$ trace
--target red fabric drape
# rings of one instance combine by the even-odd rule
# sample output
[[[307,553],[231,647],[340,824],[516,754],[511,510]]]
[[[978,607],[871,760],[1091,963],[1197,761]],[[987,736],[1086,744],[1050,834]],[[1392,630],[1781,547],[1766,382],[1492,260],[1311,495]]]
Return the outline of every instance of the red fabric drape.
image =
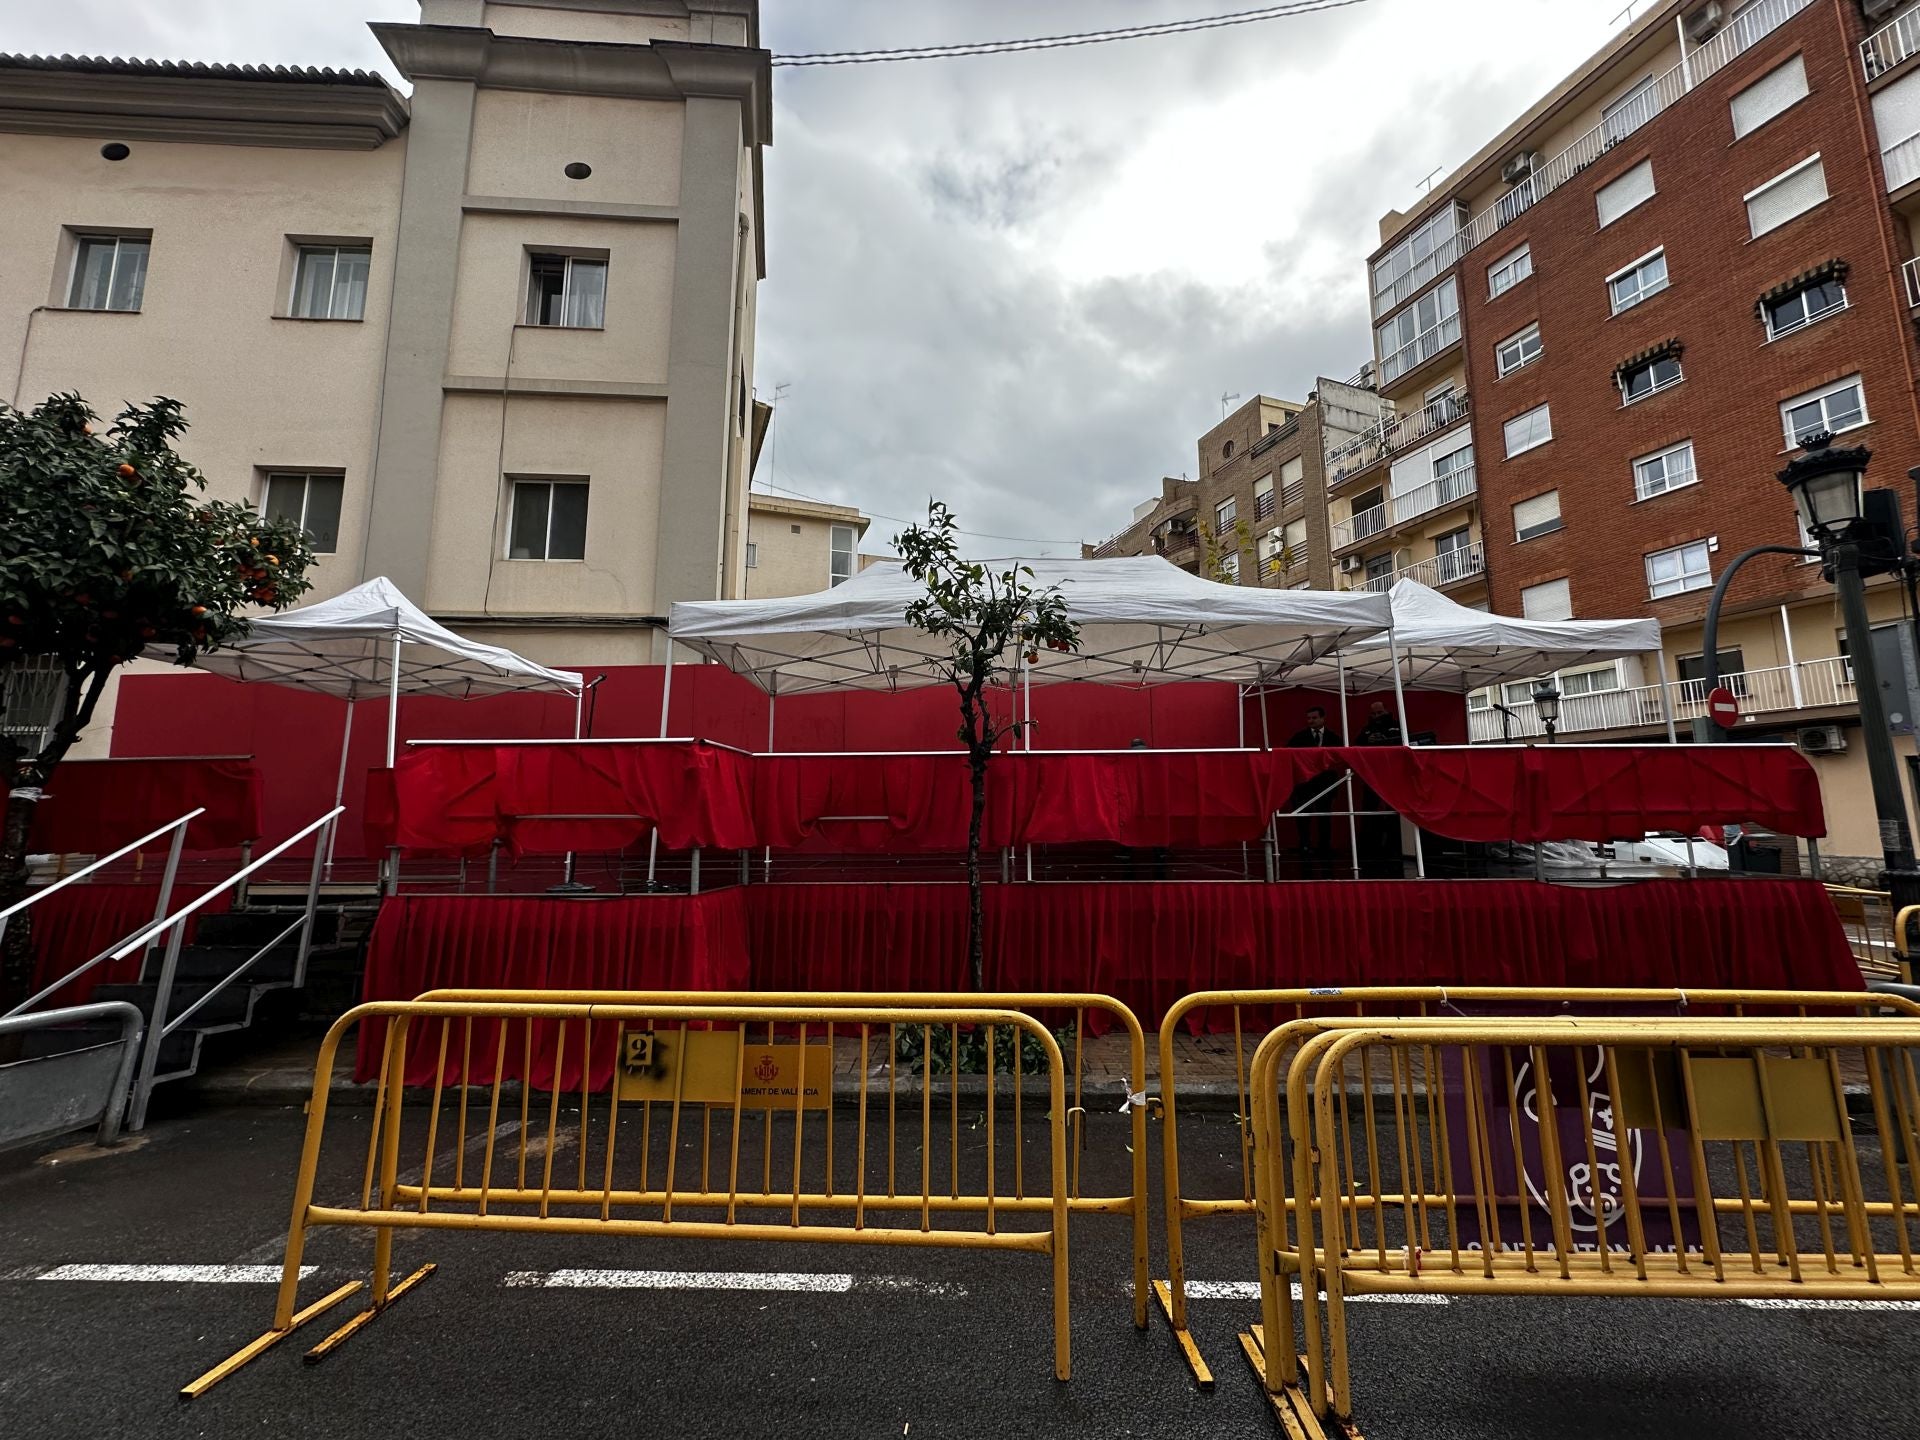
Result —
[[[140,837],[200,806],[207,810],[188,827],[187,849],[228,849],[260,836],[260,774],[252,760],[161,759],[66,761],[57,766],[36,809],[30,849],[47,853],[105,853]]]
[[[1826,833],[1817,781],[1807,761],[1786,746],[1589,747],[1563,746],[1184,752],[1008,753],[992,762],[983,837],[988,846],[1109,842],[1139,847],[1228,845],[1258,838],[1272,813],[1291,809],[1301,783],[1349,765],[1386,805],[1440,835],[1462,840],[1629,839],[1657,830],[1692,832],[1707,824],[1744,821],[1796,836]],[[427,747],[405,758],[395,773],[397,843],[414,850],[476,853],[498,835],[527,854],[625,849],[656,823],[671,849],[827,846],[849,854],[952,851],[964,847],[971,796],[965,759],[957,755],[747,756],[698,744],[620,746]],[[641,818],[533,820],[534,815]]]
[[[155,885],[76,883],[30,907],[34,956],[34,992],[153,921],[159,893]],[[43,1001],[35,1010],[86,1003],[101,984],[137,981],[142,957],[136,953],[119,962],[105,961]],[[205,891],[205,887],[177,883],[170,904],[175,910]],[[220,914],[230,908],[230,894],[214,900],[201,914]],[[191,942],[198,916],[188,922],[186,941]]]
[[[1654,881],[1603,887],[1547,886],[1528,881],[1354,882],[1280,885],[1208,884],[991,886],[987,891],[987,985],[1003,990],[1100,992],[1116,996],[1151,1026],[1176,998],[1200,989],[1414,983],[1859,989],[1861,980],[1831,905],[1816,881],[1747,879],[1738,881]],[[507,898],[401,897],[385,903],[368,951],[367,998],[402,998],[445,985],[864,991],[965,989],[966,890],[960,885],[772,885],[702,895],[585,901]],[[472,1052],[475,1077],[491,1079],[494,1036],[476,1026]],[[374,1077],[383,1032],[376,1024],[362,1034],[358,1074]],[[413,1046],[409,1079],[431,1081],[436,1046]],[[547,1035],[533,1062],[536,1084],[551,1078],[554,1036]],[[612,1052],[595,1052],[594,1084],[604,1081]],[[561,1066],[562,1084],[578,1084],[578,1070]]]
[[[594,900],[511,897],[397,897],[384,902],[369,943],[364,999],[405,999],[437,987],[576,989],[745,989],[750,983],[749,954],[740,889],[695,896]],[[491,1083],[498,1040],[496,1025],[474,1026],[470,1071],[474,1083]],[[557,1026],[539,1026],[534,1034],[533,1079],[543,1087],[552,1083],[559,1041]],[[356,1072],[366,1079],[376,1075],[385,1034],[385,1020],[360,1027]],[[434,1046],[410,1045],[409,1083],[431,1083],[437,1051],[437,1029]],[[603,1086],[612,1072],[614,1031],[596,1037],[592,1083]],[[561,1057],[561,1085],[578,1086],[580,1037],[577,1027],[568,1034],[574,1054]],[[449,1074],[467,1043],[462,1033],[450,1040]],[[522,1074],[520,1054],[509,1054],[505,1073],[516,1078]],[[522,1038],[517,1028],[509,1039],[518,1047]]]

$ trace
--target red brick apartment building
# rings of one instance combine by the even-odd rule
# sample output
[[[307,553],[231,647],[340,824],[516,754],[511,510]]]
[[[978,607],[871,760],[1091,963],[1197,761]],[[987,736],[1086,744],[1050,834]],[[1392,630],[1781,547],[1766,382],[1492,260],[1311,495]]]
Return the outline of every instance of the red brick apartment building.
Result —
[[[1379,391],[1396,411],[1371,451],[1329,461],[1334,561],[1350,584],[1434,571],[1464,601],[1537,618],[1655,615],[1668,636],[1659,666],[1606,665],[1561,675],[1563,730],[1593,740],[1664,734],[1669,712],[1684,730],[1701,709],[1701,622],[1713,582],[1740,551],[1757,544],[1801,544],[1793,503],[1774,477],[1802,436],[1825,429],[1874,451],[1867,484],[1897,490],[1910,525],[1920,436],[1916,381],[1920,279],[1913,220],[1920,211],[1920,4],[1875,0],[1675,0],[1655,5],[1409,211],[1385,216],[1370,267]],[[1852,681],[1831,586],[1799,559],[1763,556],[1744,567],[1730,592],[1720,634],[1721,667],[1744,702],[1741,739],[1790,738],[1815,758],[1828,794],[1833,852],[1872,857],[1876,847]],[[1910,718],[1913,665],[1898,586],[1881,580],[1870,591],[1889,710]],[[1540,734],[1527,685],[1474,697],[1473,732],[1479,740]]]

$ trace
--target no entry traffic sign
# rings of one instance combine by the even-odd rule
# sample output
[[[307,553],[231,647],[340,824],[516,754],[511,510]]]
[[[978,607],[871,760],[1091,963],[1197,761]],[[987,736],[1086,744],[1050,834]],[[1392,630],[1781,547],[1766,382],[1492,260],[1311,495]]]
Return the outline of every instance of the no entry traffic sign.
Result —
[[[1731,690],[1723,686],[1712,690],[1706,699],[1708,716],[1723,729],[1730,730],[1738,726],[1740,715],[1737,698]]]

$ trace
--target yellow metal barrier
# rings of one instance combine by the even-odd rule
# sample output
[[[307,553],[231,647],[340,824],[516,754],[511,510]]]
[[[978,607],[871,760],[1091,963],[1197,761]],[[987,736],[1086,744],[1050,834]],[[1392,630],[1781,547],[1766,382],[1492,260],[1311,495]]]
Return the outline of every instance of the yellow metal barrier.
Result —
[[[1864,978],[1912,983],[1912,972],[1905,940],[1905,919],[1920,907],[1905,907],[1897,917],[1889,892],[1838,885],[1827,885],[1827,892]]]
[[[577,1003],[641,1005],[760,1005],[828,1007],[980,1007],[1020,1011],[1039,1018],[1047,1014],[1072,1014],[1071,1099],[1067,1114],[1069,1137],[1069,1208],[1080,1213],[1128,1215],[1131,1225],[1134,1324],[1147,1328],[1150,1279],[1148,1243],[1148,1163],[1146,1049],[1144,1030],[1132,1010],[1112,996],[1073,992],[820,992],[568,991],[565,998]],[[1130,1189],[1123,1195],[1083,1193],[1081,1160],[1086,1147],[1085,1046],[1088,1012],[1106,1015],[1128,1036],[1127,1109],[1130,1113]],[[496,991],[446,988],[424,992],[417,1000],[540,1003],[553,998],[556,992],[539,990]],[[1024,1058],[1018,1045],[1012,1051],[1013,1124],[1018,1135],[1023,1109]],[[1050,1201],[1024,1195],[1023,1165],[1017,1165],[1015,1208],[1044,1208]],[[829,1021],[827,1035],[831,1044],[834,1029]]]
[[[1212,1387],[1213,1374],[1191,1333],[1187,1313],[1184,1225],[1187,1221],[1223,1214],[1252,1214],[1256,1206],[1247,1037],[1258,1045],[1272,1022],[1247,1015],[1274,1012],[1284,1018],[1451,1015],[1459,1019],[1471,1018],[1463,1006],[1485,1011],[1523,1009],[1564,1013],[1576,1005],[1586,1011],[1670,1007],[1679,1012],[1720,1009],[1739,1014],[1751,1007],[1802,1016],[1820,1014],[1856,1015],[1885,1009],[1920,1017],[1920,1004],[1896,997],[1851,992],[1650,988],[1572,989],[1561,987],[1401,986],[1394,987],[1306,988],[1196,992],[1177,1001],[1161,1020],[1158,1036],[1160,1097],[1163,1107],[1163,1178],[1168,1280],[1152,1282],[1153,1292],[1199,1385]],[[1241,1187],[1238,1195],[1194,1195],[1183,1187],[1178,1124],[1179,1081],[1175,1040],[1193,1014],[1208,1012],[1231,1011]]]
[[[1347,1424],[1353,1411],[1345,1300],[1354,1295],[1485,1294],[1885,1300],[1919,1298],[1920,1194],[1910,1194],[1920,1150],[1920,1090],[1910,1050],[1920,1036],[1911,1018],[1697,1019],[1313,1019],[1278,1027],[1259,1046],[1252,1065],[1263,1322],[1242,1339],[1290,1434],[1322,1435],[1328,1414]],[[1301,1390],[1291,1296],[1298,1276],[1307,1386]],[[1864,1102],[1849,1113],[1848,1086]]]
[[[355,1282],[298,1311],[296,1299],[306,1232],[310,1226],[366,1227],[375,1233],[370,1306],[307,1354],[320,1359],[433,1272],[429,1264],[394,1285],[391,1262],[395,1230],[414,1229],[980,1248],[1045,1254],[1051,1257],[1055,1375],[1069,1379],[1067,1094],[1061,1050],[1043,1024],[1017,1011],[989,1006],[677,1005],[579,1002],[563,998],[542,1003],[426,1000],[361,1004],[334,1022],[319,1050],[273,1327],[181,1391],[193,1399],[360,1287]],[[985,1028],[989,1055],[1002,1028],[1044,1055],[1048,1099],[1045,1191],[1028,1177],[1022,1132],[1003,1142],[1004,1110],[991,1083],[980,1088],[981,1114],[962,1115],[962,1085],[950,1083],[946,1126],[937,1123],[932,1080],[902,1087],[890,1067],[883,1094],[871,1084],[870,1048],[913,1027],[928,1045],[937,1029],[958,1037],[963,1027]],[[333,1060],[348,1028],[372,1018],[386,1021],[382,1065],[357,1205],[315,1202]],[[850,1145],[835,1147],[829,1026],[857,1033],[860,1046],[857,1125]],[[402,1099],[412,1059],[431,1068],[433,1102],[406,1122]],[[960,1148],[963,1127],[984,1144],[984,1159],[969,1173]],[[452,1177],[436,1178],[444,1121],[453,1130]],[[502,1117],[503,1084],[517,1064],[519,1105]],[[485,1095],[484,1127],[469,1145],[474,1089]],[[885,1105],[885,1146],[870,1145],[868,1120]],[[417,1178],[401,1176],[401,1154],[423,1154]],[[578,1108],[563,1121],[563,1104],[578,1088]],[[576,1147],[572,1165],[558,1165],[558,1149]],[[546,1101],[537,1107],[532,1095],[544,1072]],[[457,1101],[445,1096],[449,1073],[457,1075]],[[475,1176],[467,1151],[485,1145]]]

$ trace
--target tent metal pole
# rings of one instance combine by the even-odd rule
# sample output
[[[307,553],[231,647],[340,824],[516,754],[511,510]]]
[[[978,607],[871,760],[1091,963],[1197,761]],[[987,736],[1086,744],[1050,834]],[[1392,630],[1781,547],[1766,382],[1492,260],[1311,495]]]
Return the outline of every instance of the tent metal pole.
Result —
[[[385,757],[386,767],[390,769],[395,765],[397,744],[397,717],[400,692],[401,658],[402,641],[397,635],[393,642],[389,687],[389,711],[387,719],[387,733]]]
[[[1236,688],[1238,731],[1238,748],[1246,749],[1246,731],[1245,702],[1253,688],[1238,684]]]
[[[1390,655],[1393,673],[1395,695],[1403,745],[1410,743],[1411,732],[1405,706],[1405,698],[1401,672],[1401,658],[1398,648],[1396,631],[1390,622],[1388,631]]]
[[[1360,878],[1360,859],[1358,847],[1356,804],[1350,769],[1346,781],[1347,814],[1352,872],[1354,880]],[[1339,683],[1341,728],[1339,733],[1343,741],[1351,741],[1347,675],[1343,653],[1335,652]]]
[[[342,806],[354,716],[355,702],[350,696],[346,702],[346,710],[336,784],[335,808]],[[335,857],[335,848],[339,825],[329,827],[326,859],[324,871],[326,879],[331,880]]]
[[[1664,649],[1656,652],[1656,664],[1658,672],[1663,714],[1669,744],[1679,744],[1676,728],[1673,701],[1673,692],[1668,682]]]
[[[1266,702],[1267,688],[1263,679],[1258,692],[1262,745],[1263,749],[1269,750],[1273,749],[1269,729],[1268,708]]]
[[[576,712],[573,738],[577,740],[582,738],[584,722],[584,705],[587,688],[584,684],[576,694]]]
[[[667,738],[673,671],[673,641],[670,633],[667,639],[660,721],[660,738]],[[651,829],[650,838],[647,877],[647,888],[650,893],[655,888],[659,845],[657,822]],[[571,880],[571,864],[567,879]]]
[[[767,749],[770,754],[775,751],[775,727],[777,692],[777,671],[770,677],[768,693],[767,732]],[[771,860],[771,848],[770,844],[763,848],[763,883],[770,880]]]
[[[1031,668],[1023,653],[1021,659],[1021,679],[1023,723],[1021,727],[1022,748],[1028,752],[1032,750],[1031,739],[1032,718],[1031,703]],[[1029,844],[1024,847],[1025,878],[1028,883],[1033,882],[1033,847]]]

